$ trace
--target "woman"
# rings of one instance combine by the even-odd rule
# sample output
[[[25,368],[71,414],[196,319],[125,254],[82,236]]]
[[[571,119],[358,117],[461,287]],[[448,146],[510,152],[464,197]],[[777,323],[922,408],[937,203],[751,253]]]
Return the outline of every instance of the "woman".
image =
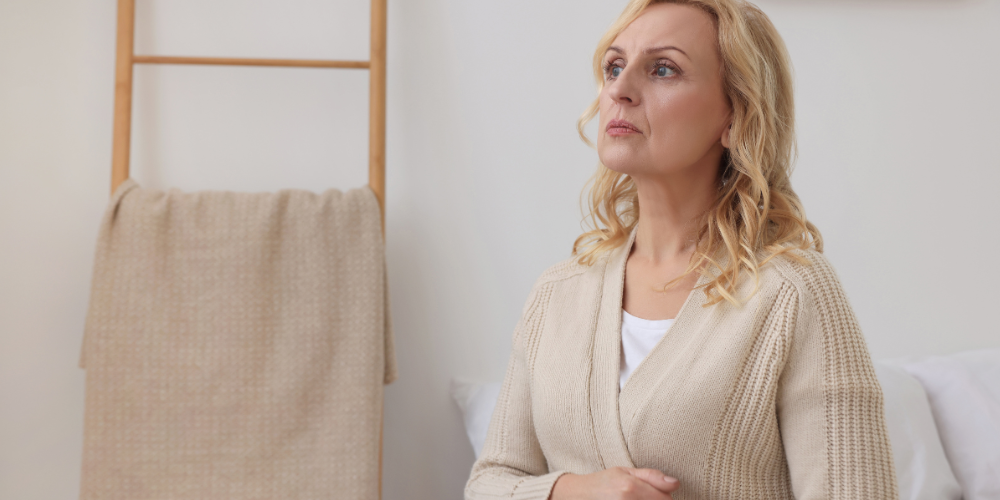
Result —
[[[602,40],[595,55],[595,72],[601,87],[599,97],[580,121],[580,129],[599,112],[598,154],[602,163],[592,185],[592,215],[596,228],[577,239],[572,258],[547,270],[536,282],[514,334],[511,359],[481,457],[474,465],[465,493],[466,499],[894,499],[898,497],[880,390],[864,340],[838,280],[822,253],[820,233],[806,218],[788,179],[794,146],[792,89],[788,58],[779,35],[762,11],[741,0],[693,0],[669,2],[633,0]]]

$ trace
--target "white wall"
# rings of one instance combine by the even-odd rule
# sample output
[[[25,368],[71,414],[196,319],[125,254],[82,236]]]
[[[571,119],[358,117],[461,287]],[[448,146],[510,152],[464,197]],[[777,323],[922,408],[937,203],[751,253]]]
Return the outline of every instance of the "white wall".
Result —
[[[596,163],[596,154],[577,139],[574,122],[595,93],[588,64],[596,41],[626,1],[589,0],[477,2],[462,0],[390,1],[388,54],[388,260],[401,378],[386,390],[385,499],[459,499],[473,459],[457,409],[446,394],[451,376],[498,380],[504,375],[512,329],[531,284],[545,267],[566,256],[579,228],[579,192]],[[1000,242],[1000,218],[993,206],[1000,168],[995,149],[1000,131],[999,0],[761,0],[790,47],[797,75],[800,160],[793,180],[811,219],[819,225],[876,358],[937,353],[1000,345],[995,318],[1000,270],[991,260]],[[113,87],[115,2],[111,0],[5,0],[0,3],[0,499],[71,499],[77,494],[82,436],[84,372],[77,367],[97,226],[108,195]],[[295,69],[139,67],[136,74],[133,173],[143,186],[250,190],[346,188],[365,184],[367,75],[363,72]],[[139,0],[138,53],[320,58],[366,58],[367,6],[355,0]]]

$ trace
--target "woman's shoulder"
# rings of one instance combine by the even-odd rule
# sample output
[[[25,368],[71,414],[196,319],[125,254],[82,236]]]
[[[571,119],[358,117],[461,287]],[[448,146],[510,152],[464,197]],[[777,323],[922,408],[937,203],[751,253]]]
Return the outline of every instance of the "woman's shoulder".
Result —
[[[547,304],[553,300],[559,301],[572,300],[571,297],[577,297],[581,294],[594,293],[599,287],[600,277],[605,267],[605,259],[600,259],[593,265],[579,264],[577,255],[562,260],[548,267],[536,280],[530,291],[527,304],[525,306],[525,312],[532,308],[531,304],[539,305],[543,302]]]
[[[558,262],[550,266],[538,277],[529,294],[522,310],[521,324],[531,323],[532,318],[546,315],[552,302],[562,302],[577,294],[593,287],[577,280],[593,271],[594,266],[588,266],[579,263],[576,256]],[[522,329],[518,328],[515,332],[515,343],[522,337],[518,333]]]
[[[796,248],[773,257],[770,262],[772,270],[761,274],[768,275],[773,279],[782,280],[796,289],[801,297],[816,301],[828,302],[829,301],[846,302],[846,296],[835,269],[827,257],[819,251],[814,249],[800,249]]]
[[[593,265],[586,265],[579,263],[579,256],[572,256],[556,263],[548,267],[537,279],[535,284],[535,288],[548,284],[574,278],[593,270],[596,266],[602,263],[603,258]]]

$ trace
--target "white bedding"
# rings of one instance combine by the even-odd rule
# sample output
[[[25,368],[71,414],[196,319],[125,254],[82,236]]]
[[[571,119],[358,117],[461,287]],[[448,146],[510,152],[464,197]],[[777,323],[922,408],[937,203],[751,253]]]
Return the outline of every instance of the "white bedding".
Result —
[[[966,500],[1000,500],[1000,348],[967,352],[946,356],[936,356],[905,364],[903,368],[919,381],[925,388],[945,453],[951,465]]]

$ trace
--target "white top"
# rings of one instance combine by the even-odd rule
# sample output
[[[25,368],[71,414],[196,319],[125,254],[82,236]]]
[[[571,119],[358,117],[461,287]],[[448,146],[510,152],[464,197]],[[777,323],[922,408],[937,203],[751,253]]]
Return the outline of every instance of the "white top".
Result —
[[[620,389],[624,386],[628,378],[636,368],[665,334],[673,323],[675,319],[655,320],[648,320],[632,316],[623,309],[622,314],[621,339],[622,343],[620,376],[619,383]]]

